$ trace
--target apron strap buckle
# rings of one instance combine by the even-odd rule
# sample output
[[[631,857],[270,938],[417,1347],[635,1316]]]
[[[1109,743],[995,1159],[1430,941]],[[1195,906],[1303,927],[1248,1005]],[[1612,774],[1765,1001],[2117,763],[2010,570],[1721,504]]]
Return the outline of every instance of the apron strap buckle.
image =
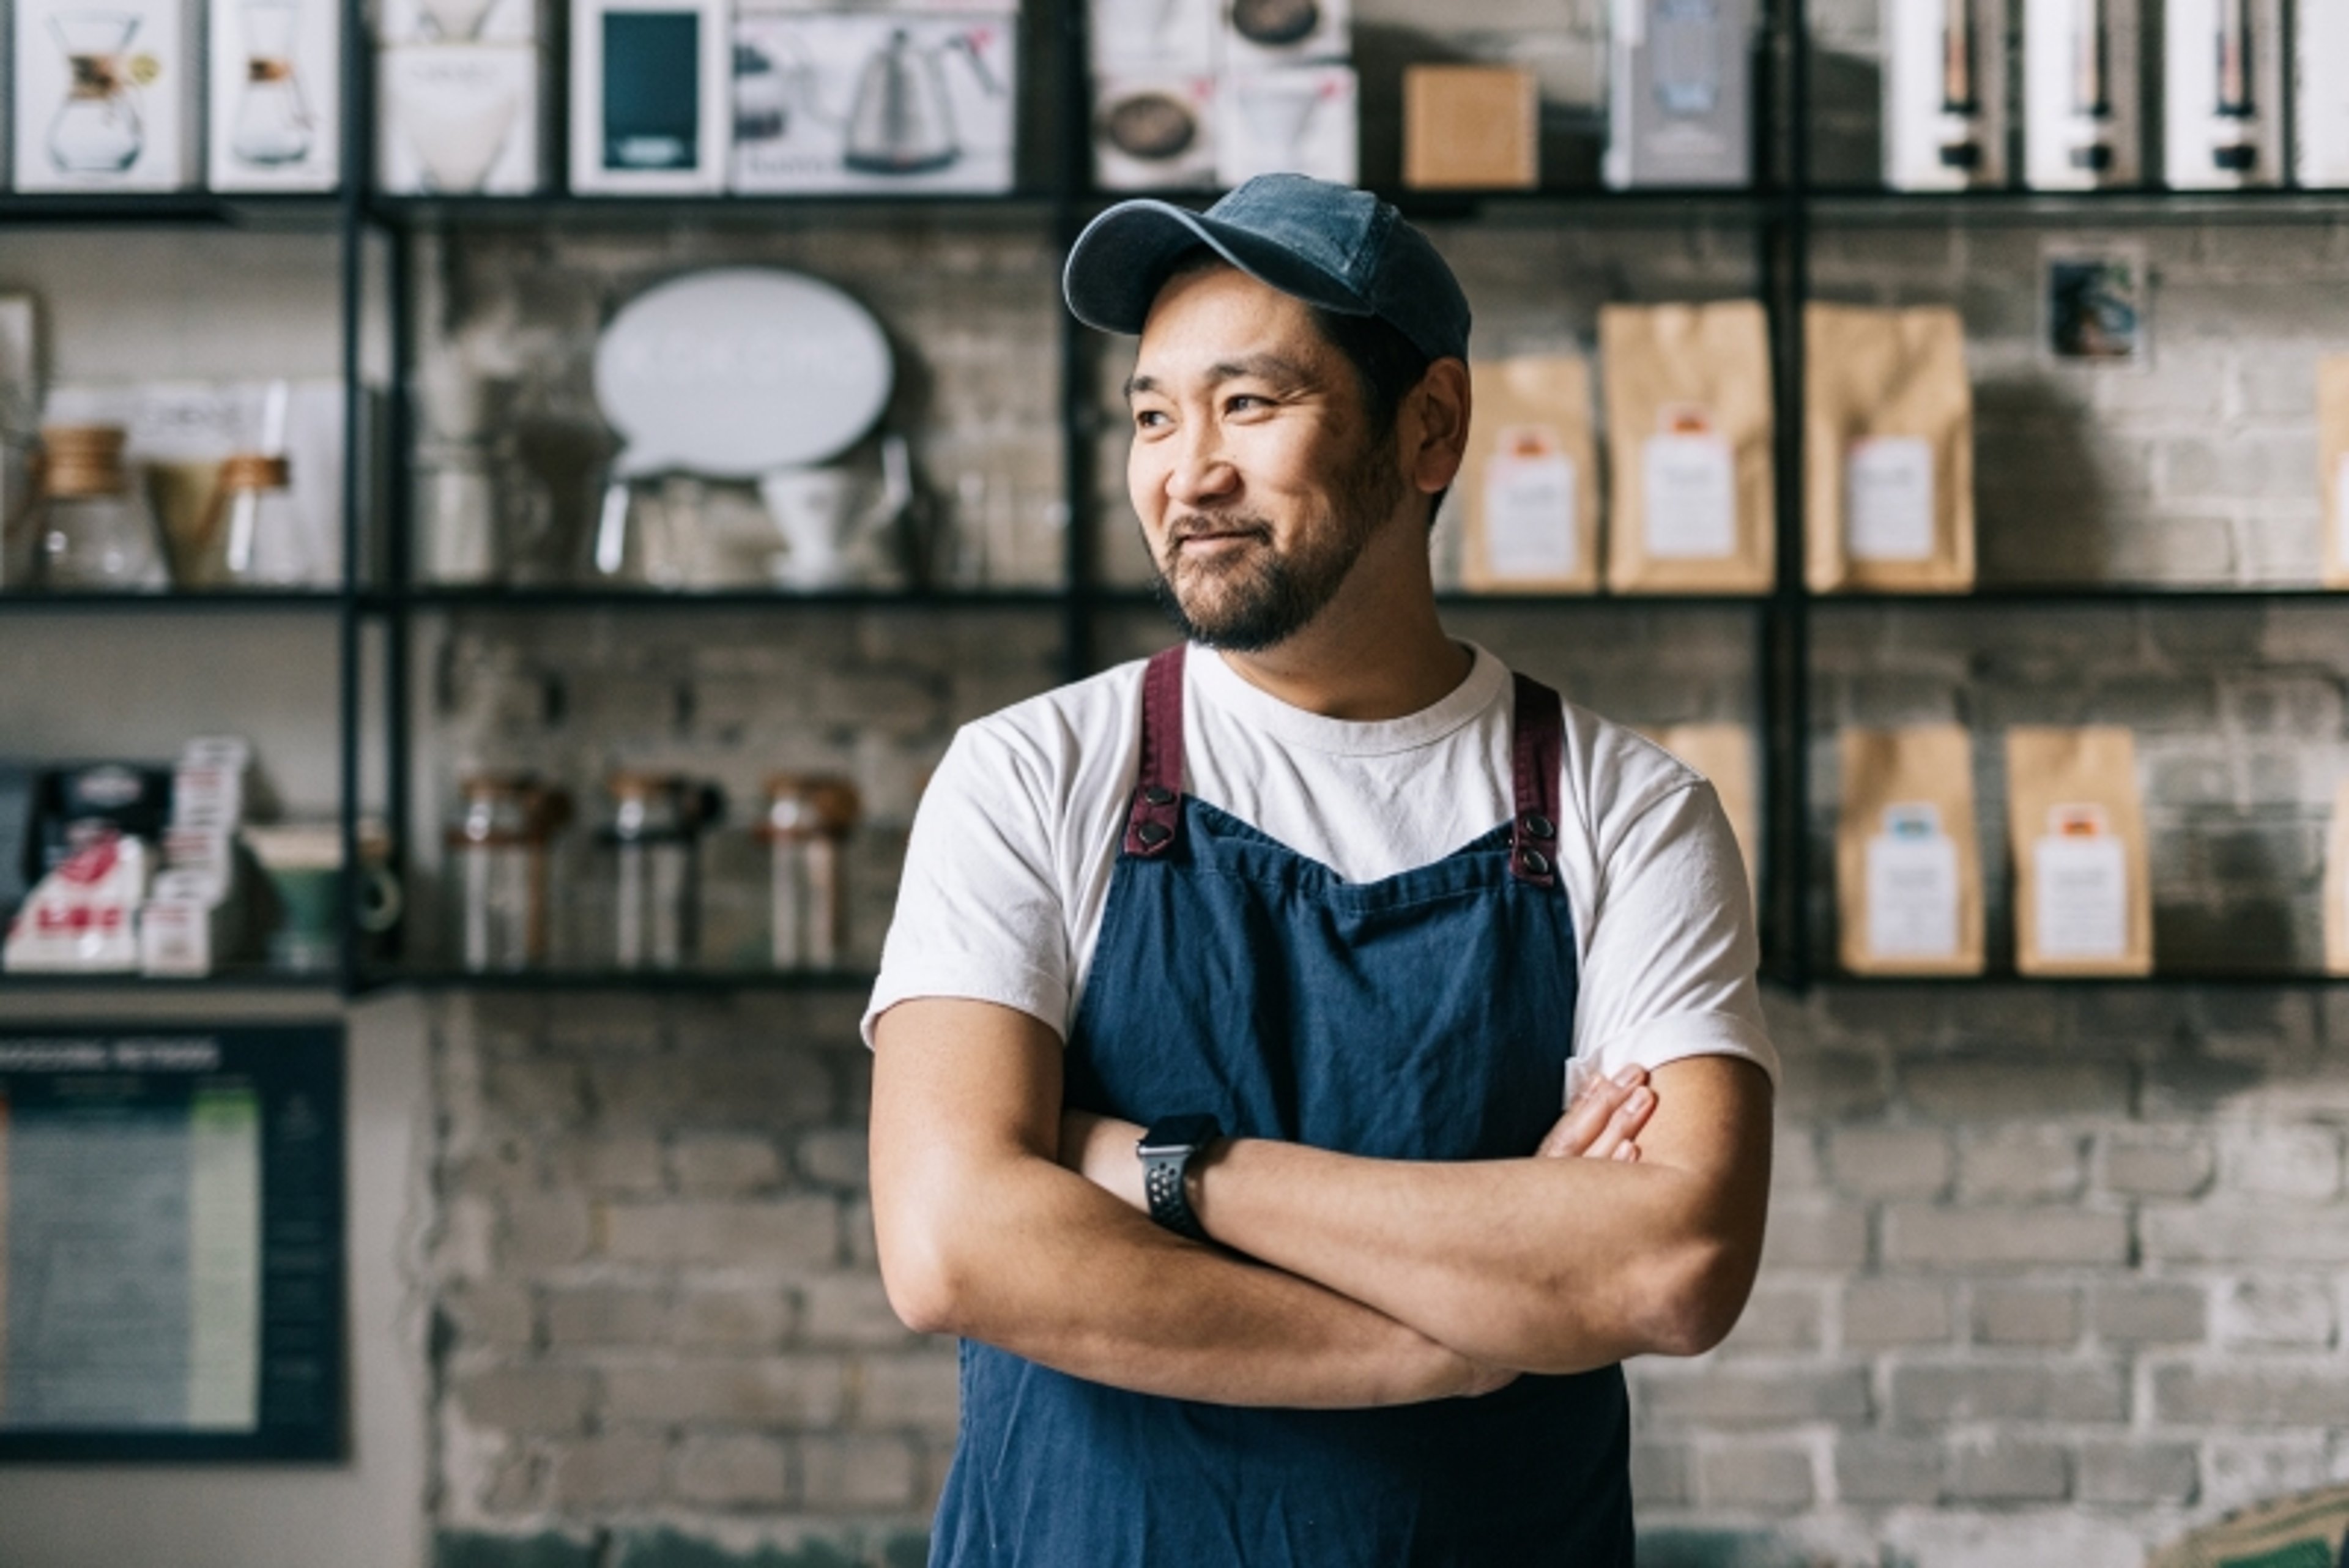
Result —
[[[1513,757],[1514,797],[1511,828],[1510,870],[1515,880],[1547,889],[1557,886],[1557,799],[1563,745],[1562,703],[1557,692],[1521,673],[1514,675]]]
[[[1183,672],[1185,646],[1179,643],[1151,659],[1144,676],[1139,778],[1133,798],[1123,848],[1127,855],[1154,858],[1165,853],[1178,837],[1183,810]]]

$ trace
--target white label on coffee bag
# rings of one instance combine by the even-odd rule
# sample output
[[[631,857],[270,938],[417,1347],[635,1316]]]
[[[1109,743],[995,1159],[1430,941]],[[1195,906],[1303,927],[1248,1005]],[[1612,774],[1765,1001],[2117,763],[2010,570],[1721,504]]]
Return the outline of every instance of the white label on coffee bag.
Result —
[[[2034,844],[2034,908],[2038,957],[2049,960],[2101,960],[2125,957],[2127,946],[2128,871],[2126,845],[2106,829],[2102,807],[2092,805],[2052,806],[2049,834]]]
[[[1577,467],[1561,451],[1555,432],[1540,427],[1512,427],[1500,432],[1497,449],[1485,466],[1484,480],[1485,545],[1488,571],[1496,578],[1548,579],[1571,575],[1578,567]]]
[[[1886,807],[1882,829],[1867,846],[1867,932],[1868,951],[1877,958],[1950,959],[1958,955],[1960,881],[1956,844],[1941,830],[1938,809],[1930,803],[1903,803]]]
[[[1855,441],[1847,451],[1846,467],[1846,544],[1852,559],[1862,561],[1922,561],[1931,558],[1934,543],[1934,468],[1931,443],[1919,437],[1879,437]]]
[[[1670,432],[1649,437],[1643,453],[1645,493],[1644,542],[1647,555],[1657,559],[1727,559],[1736,555],[1735,458],[1729,442],[1713,434]]]

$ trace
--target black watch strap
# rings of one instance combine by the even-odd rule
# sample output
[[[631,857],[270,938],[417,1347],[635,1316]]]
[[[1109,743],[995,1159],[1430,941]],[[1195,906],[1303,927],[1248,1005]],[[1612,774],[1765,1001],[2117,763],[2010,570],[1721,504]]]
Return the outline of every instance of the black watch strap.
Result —
[[[1143,1166],[1150,1216],[1157,1224],[1192,1240],[1205,1241],[1208,1239],[1189,1202],[1186,1187],[1187,1168],[1203,1147],[1222,1136],[1219,1125],[1213,1116],[1195,1114],[1163,1118],[1154,1123],[1136,1146]]]

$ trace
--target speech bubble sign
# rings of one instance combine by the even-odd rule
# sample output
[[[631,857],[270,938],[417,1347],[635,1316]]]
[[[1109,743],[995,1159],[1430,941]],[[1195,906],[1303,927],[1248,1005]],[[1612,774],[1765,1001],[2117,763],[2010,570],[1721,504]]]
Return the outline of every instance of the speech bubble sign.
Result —
[[[864,437],[885,407],[893,382],[893,360],[885,334],[872,315],[843,291],[816,278],[780,269],[732,266],[698,272],[659,285],[629,302],[608,324],[598,342],[594,369],[595,394],[606,419],[627,442],[621,466],[630,473],[683,471],[718,479],[748,479],[771,471],[827,461]]]

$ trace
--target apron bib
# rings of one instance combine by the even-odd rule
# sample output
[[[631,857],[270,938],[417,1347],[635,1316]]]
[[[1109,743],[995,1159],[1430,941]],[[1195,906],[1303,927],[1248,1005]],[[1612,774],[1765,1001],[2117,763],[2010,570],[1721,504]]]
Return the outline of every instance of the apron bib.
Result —
[[[1175,1112],[1212,1112],[1229,1136],[1274,1138],[1371,1158],[1453,1161],[1529,1156],[1559,1115],[1576,995],[1574,928],[1554,865],[1562,722],[1557,695],[1522,675],[1515,679],[1513,818],[1433,865],[1355,885],[1212,805],[1183,794],[1182,647],[1154,658],[1145,674],[1141,770],[1090,976],[1066,1048],[1066,1104],[1143,1124]],[[1135,1394],[1065,1375],[968,1340],[962,1346],[962,1429],[934,1530],[935,1568],[1627,1568],[1632,1560],[1626,1389],[1619,1366],[1563,1377],[1523,1377],[1487,1397],[1347,1411],[1240,1408]]]

